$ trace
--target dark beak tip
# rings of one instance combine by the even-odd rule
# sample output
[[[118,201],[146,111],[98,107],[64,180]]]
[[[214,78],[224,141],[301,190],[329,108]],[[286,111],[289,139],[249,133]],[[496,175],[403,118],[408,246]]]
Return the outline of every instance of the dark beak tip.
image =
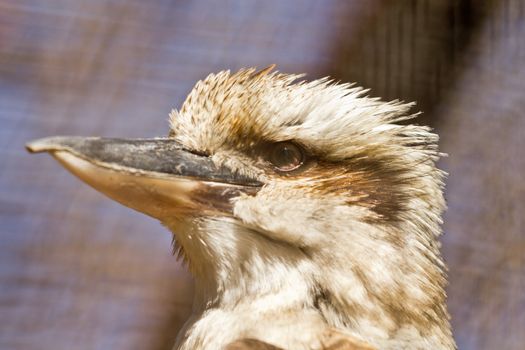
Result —
[[[79,139],[77,137],[61,136],[55,136],[51,137],[47,137],[34,140],[26,143],[25,146],[26,150],[30,153],[38,153],[56,151],[61,150],[68,149],[68,144],[73,140]]]
[[[50,142],[52,138],[41,138],[43,139],[39,139],[28,142],[25,145],[26,150],[30,153],[40,153],[49,151],[53,149],[54,142]]]
[[[31,141],[25,144],[25,149],[30,153],[38,153],[46,151],[38,141],[40,140],[33,140],[35,141]]]
[[[35,151],[34,149],[30,143],[27,143],[25,146],[26,151],[30,153],[37,153],[36,149]]]

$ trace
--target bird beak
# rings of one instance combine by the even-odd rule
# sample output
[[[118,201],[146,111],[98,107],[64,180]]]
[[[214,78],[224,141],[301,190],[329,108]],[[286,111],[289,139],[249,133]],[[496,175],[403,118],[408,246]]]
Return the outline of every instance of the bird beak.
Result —
[[[89,185],[111,198],[124,205],[161,220],[175,216],[202,215],[208,214],[231,215],[233,206],[232,199],[243,194],[254,195],[263,184],[258,181],[236,174],[225,168],[216,166],[210,157],[196,154],[185,149],[171,138],[143,139],[86,138],[82,137],[50,137],[29,142],[26,147],[30,153],[49,152],[67,169]]]

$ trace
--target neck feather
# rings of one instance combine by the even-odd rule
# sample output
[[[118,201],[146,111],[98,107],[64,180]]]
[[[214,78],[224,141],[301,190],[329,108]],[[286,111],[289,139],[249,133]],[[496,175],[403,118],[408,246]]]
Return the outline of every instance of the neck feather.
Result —
[[[402,248],[398,247],[399,242],[384,240],[382,229],[391,233],[392,228],[362,227],[351,226],[353,230],[367,230],[367,237],[361,243],[354,233],[348,233],[347,237],[353,237],[353,243],[335,242],[339,247],[328,247],[323,251],[313,252],[269,239],[229,218],[203,219],[183,223],[176,221],[165,223],[176,235],[177,242],[190,258],[188,264],[195,278],[196,286],[194,309],[197,319],[214,309],[231,310],[244,307],[254,312],[288,310],[317,312],[328,326],[346,329],[360,335],[365,339],[387,348],[401,345],[404,340],[412,342],[419,338],[422,346],[436,345],[440,348],[454,349],[445,303],[443,264],[436,250],[427,248],[426,243],[421,241],[422,235],[407,234]],[[346,249],[340,250],[340,244],[347,244]]]

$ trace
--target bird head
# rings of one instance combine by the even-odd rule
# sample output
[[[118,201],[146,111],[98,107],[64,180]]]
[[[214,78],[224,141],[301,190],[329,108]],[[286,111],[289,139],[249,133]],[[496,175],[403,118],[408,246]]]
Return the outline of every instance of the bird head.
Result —
[[[281,74],[270,67],[260,71],[245,69],[232,74],[228,71],[212,74],[197,83],[180,109],[171,111],[169,136],[165,138],[128,140],[121,139],[59,137],[37,140],[27,145],[30,151],[49,151],[67,168],[90,185],[123,204],[157,218],[173,232],[177,248],[195,277],[200,309],[220,304],[235,304],[244,299],[279,293],[278,303],[294,300],[319,310],[330,323],[365,333],[386,337],[393,332],[426,332],[435,328],[450,333],[444,302],[445,276],[437,239],[444,203],[442,193],[443,173],[434,166],[438,158],[437,137],[428,128],[399,122],[415,117],[409,111],[413,105],[396,101],[386,102],[366,96],[366,90],[326,79],[306,82],[298,75]]]

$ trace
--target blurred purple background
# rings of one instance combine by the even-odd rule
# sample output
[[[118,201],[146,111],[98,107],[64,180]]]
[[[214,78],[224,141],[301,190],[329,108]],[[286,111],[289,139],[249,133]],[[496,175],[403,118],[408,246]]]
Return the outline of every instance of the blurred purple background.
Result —
[[[525,160],[525,0],[434,0],[366,1],[324,0],[265,1],[71,0],[0,0],[0,349],[171,349],[176,333],[190,312],[192,293],[191,277],[171,254],[169,233],[157,222],[114,203],[75,179],[48,156],[31,156],[24,151],[24,143],[34,138],[59,134],[141,137],[167,135],[169,110],[179,106],[195,82],[214,71],[275,63],[282,72],[307,72],[310,79],[328,75],[342,81],[353,81],[372,89],[370,94],[389,99],[415,100],[424,113],[418,122],[433,125],[441,136],[441,149],[450,155],[441,164],[450,173],[447,190],[449,209],[445,217],[443,248],[450,270],[449,304],[458,345],[462,349],[522,349],[525,342]]]

